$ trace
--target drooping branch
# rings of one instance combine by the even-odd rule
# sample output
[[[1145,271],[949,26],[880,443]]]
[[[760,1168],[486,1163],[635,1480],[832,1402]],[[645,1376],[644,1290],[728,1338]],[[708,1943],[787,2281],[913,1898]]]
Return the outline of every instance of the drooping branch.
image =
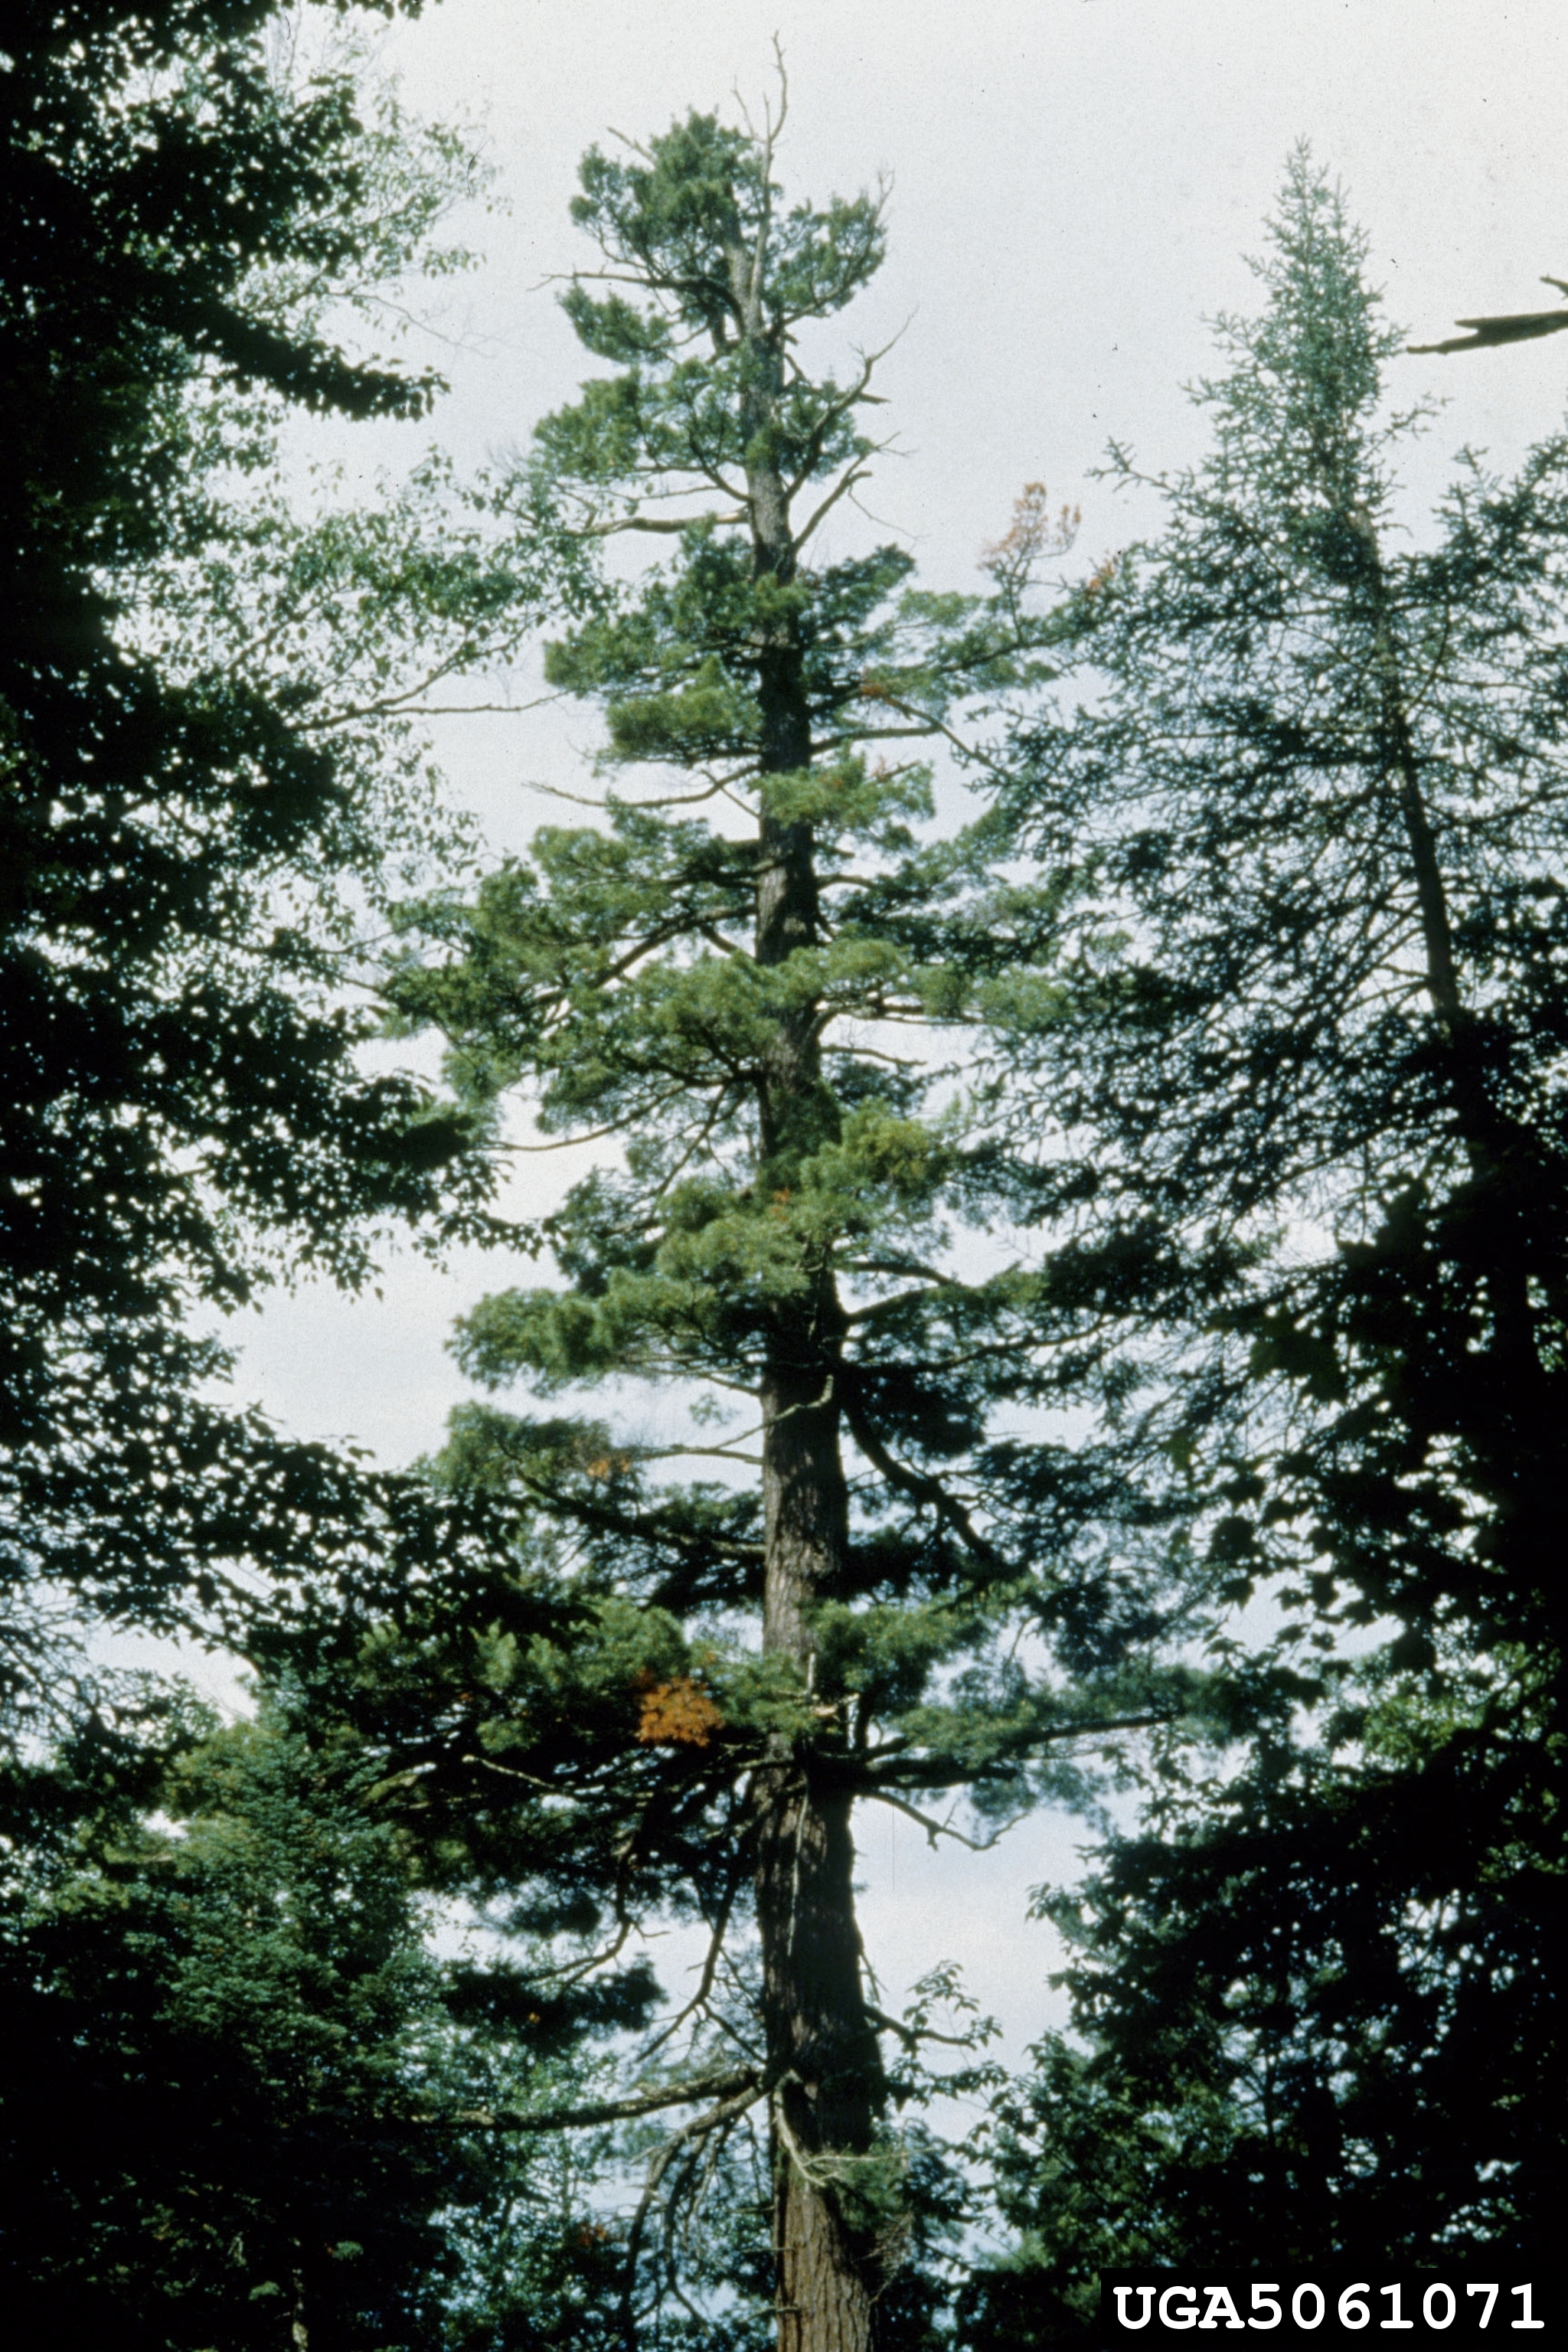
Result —
[[[886,1805],[912,1820],[925,1831],[930,1846],[934,1850],[942,1838],[946,1838],[974,1853],[986,1853],[994,1849],[1008,1832],[1029,1816],[1030,1807],[1010,1817],[984,1840],[972,1839],[948,1823],[934,1820],[884,1786],[869,1782],[862,1791],[869,1801]]]
[[[761,2095],[763,2087],[762,2077],[753,2075],[749,2084],[678,2129],[652,2158],[627,2238],[622,2315],[628,2344],[636,2343],[631,2309],[637,2258],[647,2218],[666,2173],[678,2156],[738,2120]]]
[[[1001,1567],[1002,1559],[995,1548],[977,1530],[965,1507],[936,1477],[913,1470],[893,1457],[858,1403],[850,1382],[845,1381],[844,1410],[851,1434],[859,1450],[890,1484],[934,1511],[941,1521],[957,1534],[973,1555],[989,1567]]]

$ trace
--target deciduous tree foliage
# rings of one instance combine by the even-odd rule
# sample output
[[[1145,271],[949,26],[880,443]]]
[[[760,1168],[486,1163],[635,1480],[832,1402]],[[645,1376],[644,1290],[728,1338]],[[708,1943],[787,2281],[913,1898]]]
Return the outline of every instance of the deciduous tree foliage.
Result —
[[[1212,455],[1163,488],[1166,529],[1096,577],[1078,599],[1081,708],[1019,734],[1016,814],[1037,848],[1072,866],[1081,957],[1072,1017],[1039,1035],[1035,1068],[1063,1125],[1062,1182],[1088,1204],[1075,1252],[1144,1364],[1142,1453],[1185,1481],[1214,1600],[1279,1603],[1284,1632],[1248,1664],[1235,1639],[1236,1728],[1248,1742],[1212,1778],[1169,1764],[1152,1777],[1150,1831],[1110,1849],[1069,1979],[1094,2054],[1051,2050],[1019,2161],[1045,2248],[1081,2277],[1110,2242],[1241,2262],[1253,2229],[1306,2258],[1354,2250],[1423,2262],[1455,2236],[1536,2243],[1563,2142],[1546,2085],[1561,2072],[1544,1924],[1560,1895],[1565,1255],[1564,714],[1568,446],[1548,440],[1508,484],[1467,459],[1452,494],[1414,546],[1399,531],[1392,454],[1415,419],[1387,416],[1383,377],[1399,338],[1384,325],[1339,195],[1300,154],[1269,231],[1258,316],[1221,324],[1226,371],[1198,393],[1215,428]]]
[[[997,869],[1007,839],[981,822],[939,828],[921,745],[954,739],[963,712],[1038,675],[1044,625],[1029,614],[1029,579],[1058,541],[1042,490],[1029,490],[977,596],[920,593],[898,548],[819,559],[813,538],[868,468],[872,359],[827,374],[807,363],[883,254],[878,200],[786,205],[773,181],[773,137],[694,116],[621,159],[589,153],[574,213],[603,257],[564,297],[577,332],[605,370],[538,430],[531,476],[584,535],[661,534],[670,553],[551,650],[551,678],[605,710],[610,790],[600,822],[542,831],[530,859],[411,917],[426,935],[388,984],[403,1019],[444,1029],[459,1092],[479,1106],[517,1089],[540,1139],[616,1139],[536,1234],[560,1278],[489,1297],[462,1324],[458,1359],[486,1386],[525,1381],[543,1398],[629,1379],[667,1398],[606,1421],[467,1408],[455,1421],[446,1471],[520,1506],[520,1567],[480,1622],[430,1602],[366,1655],[365,1698],[431,1847],[461,1883],[510,1886],[533,1928],[597,1932],[611,1957],[636,1925],[669,1911],[702,1918],[712,1941],[687,2017],[705,2057],[659,2095],[708,2100],[659,2161],[667,2251],[714,2151],[766,2102],[776,2339],[789,2352],[910,2340],[893,2282],[908,2222],[900,2142],[886,2122],[903,2062],[869,1993],[853,1902],[855,1805],[946,1808],[961,1793],[992,1820],[1071,1780],[1085,1737],[1172,1705],[1149,1662],[1159,1604],[1074,1546],[1067,1452],[1025,1442],[1080,1369],[1070,1316],[1049,1318],[1023,1234],[1038,1202],[1037,1152],[999,1128],[985,1041],[1041,1009],[1047,922]],[[540,1618],[567,1601],[578,1622],[565,1641]]]
[[[477,1216],[488,1180],[467,1126],[410,1080],[365,1075],[358,1049],[374,1027],[343,984],[354,936],[435,834],[416,715],[452,667],[494,657],[537,619],[548,536],[463,503],[439,459],[358,514],[328,490],[303,502],[284,428],[301,409],[363,419],[422,414],[436,380],[359,352],[401,280],[456,266],[437,225],[474,180],[461,140],[410,122],[330,36],[312,73],[309,11],[287,27],[250,3],[108,4],[14,11],[5,32],[3,550],[9,594],[0,670],[0,1963],[10,2029],[0,2091],[7,2317],[28,2342],[257,2346],[563,2340],[597,2304],[607,2264],[577,2210],[542,2231],[518,2221],[546,2184],[447,2111],[510,2097],[605,2011],[509,2005],[504,1970],[468,1991],[429,1964],[392,1832],[366,1819],[352,1765],[310,1752],[290,1727],[233,1734],[169,1777],[167,1706],[131,1707],[83,1645],[91,1621],[221,1633],[254,1652],[330,1629],[344,1580],[363,1605],[437,1552],[447,1573],[485,1549],[475,1516],[210,1402],[221,1354],[199,1338],[198,1318],[253,1298],[282,1263],[363,1279],[377,1226],[422,1219],[426,1236]],[[510,2255],[506,2283],[469,2258]]]

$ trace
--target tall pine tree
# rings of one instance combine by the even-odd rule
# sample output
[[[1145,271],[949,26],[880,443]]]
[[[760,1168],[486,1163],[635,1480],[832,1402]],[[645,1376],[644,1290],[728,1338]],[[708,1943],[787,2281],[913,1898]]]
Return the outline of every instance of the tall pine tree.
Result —
[[[664,1438],[600,1422],[468,1408],[456,1420],[447,1472],[513,1496],[522,1511],[517,1573],[465,1621],[430,1596],[367,1654],[366,1681],[414,1819],[458,1879],[512,1890],[533,1927],[610,1928],[607,1955],[660,1911],[700,1915],[711,1944],[689,2016],[714,2057],[700,2073],[628,2094],[633,2106],[712,2097],[658,2159],[668,2220],[721,2138],[766,2102],[773,2318],[783,2352],[837,2352],[895,2339],[906,2199],[887,2113],[901,2042],[869,1996],[854,1904],[854,1808],[869,1800],[915,1813],[962,1792],[993,1816],[1068,1780],[1086,1736],[1161,1712],[1147,1593],[1089,1570],[1025,1433],[1078,1376],[1066,1321],[1046,1341],[1022,1234],[1037,1205],[1036,1149],[999,1134],[985,1036],[1039,1011],[1049,925],[997,870],[1006,841],[986,824],[934,828],[931,772],[912,755],[954,734],[963,710],[1038,676],[1045,625],[1029,614],[1030,577],[1060,540],[1039,488],[1026,492],[980,596],[922,595],[895,547],[814,563],[812,541],[867,472],[873,360],[837,376],[810,373],[805,354],[875,273],[884,245],[877,200],[785,205],[774,183],[774,128],[740,131],[696,114],[621,161],[590,152],[574,212],[604,257],[564,297],[580,338],[606,369],[538,431],[533,476],[584,534],[658,533],[671,553],[550,653],[553,683],[604,709],[611,788],[598,824],[548,829],[472,901],[426,904],[423,941],[388,983],[402,1019],[444,1029],[458,1087],[479,1105],[519,1088],[543,1139],[616,1139],[614,1151],[536,1230],[562,1280],[488,1298],[460,1327],[458,1358],[482,1383],[552,1393],[624,1379],[665,1388]],[[673,1486],[658,1465],[705,1455],[723,1464],[721,1483]],[[544,1601],[574,1609],[572,1638],[539,1628]]]

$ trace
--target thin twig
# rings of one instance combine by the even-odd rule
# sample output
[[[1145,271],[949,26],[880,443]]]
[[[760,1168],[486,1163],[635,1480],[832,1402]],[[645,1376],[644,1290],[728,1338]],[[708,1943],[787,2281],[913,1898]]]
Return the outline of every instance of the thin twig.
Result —
[[[866,2004],[866,2015],[875,2025],[900,2037],[910,2049],[916,2050],[922,2042],[932,2042],[957,2048],[973,2051],[976,2046],[973,2035],[950,2035],[928,2027],[913,2027],[870,2004]]]
[[[738,1879],[726,1889],[718,1909],[697,1990],[690,1999],[647,2047],[641,2055],[645,2064],[658,2049],[670,2040],[683,2023],[704,2006],[711,1990],[739,1885]]]
[[[1009,1831],[1029,1817],[1030,1809],[1019,1812],[999,1826],[988,1839],[977,1842],[952,1828],[950,1823],[935,1821],[888,1790],[874,1785],[862,1792],[871,1801],[888,1805],[911,1819],[925,1830],[930,1843],[934,1849],[940,1837],[947,1837],[975,1853],[985,1853],[994,1849]]]
[[[635,2291],[636,2263],[649,2210],[668,2166],[687,2144],[702,2139],[739,2117],[755,2100],[763,2087],[760,2076],[752,2075],[744,2087],[725,2098],[701,2116],[695,2117],[674,2133],[653,2158],[628,2236],[622,2311],[628,2343],[633,2342],[632,2297]]]

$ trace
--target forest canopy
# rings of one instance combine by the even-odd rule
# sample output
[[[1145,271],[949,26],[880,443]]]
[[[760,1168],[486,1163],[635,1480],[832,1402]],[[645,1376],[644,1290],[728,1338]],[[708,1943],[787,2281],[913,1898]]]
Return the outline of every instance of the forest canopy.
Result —
[[[283,44],[259,0],[97,5],[26,20],[5,73],[9,635],[0,662],[5,784],[0,1964],[16,2031],[0,2074],[5,2284],[31,2339],[160,2347],[758,2347],[837,2352],[1089,2342],[1103,2267],[1247,2263],[1260,2227],[1283,2264],[1542,2255],[1563,2166],[1552,1932],[1559,1909],[1565,1262],[1563,763],[1568,441],[1545,439],[1508,480],[1465,459],[1444,502],[1405,538],[1398,467],[1420,419],[1345,196],[1304,150],[1289,159],[1243,315],[1220,320],[1193,465],[1138,481],[1162,519],[1109,560],[1079,555],[1076,515],[1031,480],[963,586],[930,586],[858,503],[891,436],[854,310],[885,259],[889,196],[786,191],[785,81],[754,120],[697,112],[583,159],[561,300],[591,373],[510,454],[468,479],[437,449],[366,498],[293,478],[290,419],[439,416],[439,380],[384,349],[395,316],[467,258],[450,223],[484,177],[464,136],[415,121],[351,43]],[[394,1231],[495,1253],[453,1347],[477,1394],[395,1475],[224,1403],[215,1318],[300,1268],[362,1287]],[[876,1811],[980,1846],[1042,1804],[1076,1811],[1097,1843],[1082,1883],[1016,1893],[1067,1937],[1068,2021],[1010,2073],[951,1972],[893,1999],[857,1913],[857,1840]],[[425,723],[444,693],[534,648],[601,737],[526,855],[489,858],[444,804]],[[253,1713],[225,1725],[174,1678],[105,1664],[104,1629],[219,1643],[251,1668]],[[584,1172],[507,1210],[500,1176],[517,1138]],[[669,1930],[697,1957],[683,1993],[656,1961]]]

